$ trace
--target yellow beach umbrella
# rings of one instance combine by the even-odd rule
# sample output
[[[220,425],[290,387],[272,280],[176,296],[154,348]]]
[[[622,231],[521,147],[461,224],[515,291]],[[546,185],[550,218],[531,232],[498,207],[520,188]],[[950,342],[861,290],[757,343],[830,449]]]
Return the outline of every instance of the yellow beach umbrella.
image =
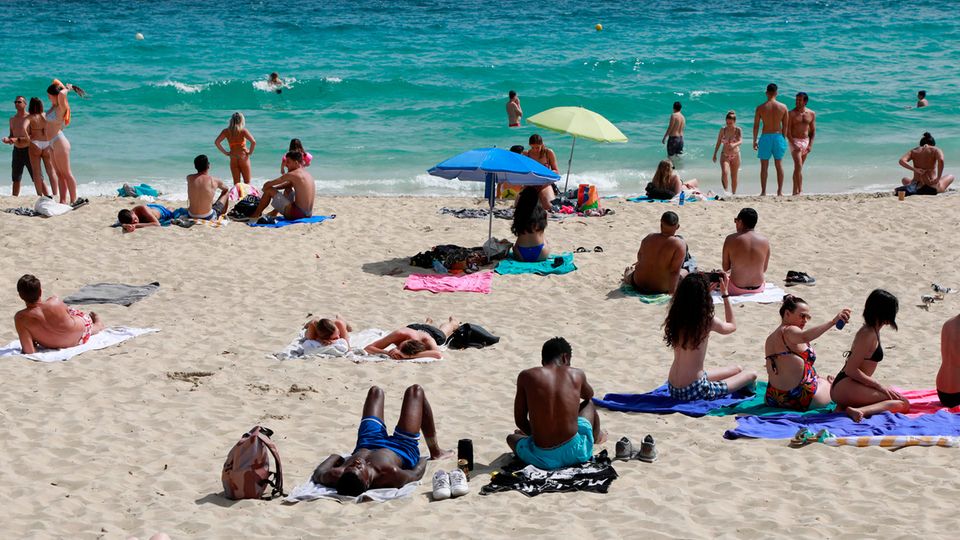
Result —
[[[566,193],[576,140],[578,137],[598,142],[608,143],[613,142],[627,142],[627,137],[615,126],[601,115],[582,107],[567,107],[551,108],[528,118],[526,122],[542,128],[562,133],[566,133],[573,136],[564,191]]]

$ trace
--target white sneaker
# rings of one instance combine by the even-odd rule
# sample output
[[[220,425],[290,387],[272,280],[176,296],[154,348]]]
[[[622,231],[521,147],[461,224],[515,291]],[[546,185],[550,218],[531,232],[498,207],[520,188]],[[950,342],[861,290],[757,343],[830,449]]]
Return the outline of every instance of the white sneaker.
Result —
[[[433,500],[444,500],[451,497],[451,480],[449,474],[441,470],[434,474],[432,483],[433,487]]]
[[[450,492],[452,497],[457,497],[465,495],[469,492],[469,486],[467,478],[463,471],[459,469],[456,469],[449,472],[448,476],[450,485]]]

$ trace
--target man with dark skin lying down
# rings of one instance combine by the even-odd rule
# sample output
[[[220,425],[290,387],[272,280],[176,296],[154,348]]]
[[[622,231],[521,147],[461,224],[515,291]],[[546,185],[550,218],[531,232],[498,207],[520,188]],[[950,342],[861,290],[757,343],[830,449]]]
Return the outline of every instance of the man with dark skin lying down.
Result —
[[[356,447],[350,457],[344,458],[338,454],[332,454],[315,469],[312,478],[314,483],[336,488],[340,495],[357,496],[369,489],[382,488],[399,488],[411,482],[421,479],[425,471],[427,458],[421,459],[419,451],[420,431],[422,430],[432,460],[453,456],[453,450],[442,450],[438,445],[433,412],[422,388],[418,385],[411,385],[404,393],[400,416],[393,434],[388,436],[384,421],[384,394],[381,388],[374,386],[369,389],[363,408]]]
[[[555,337],[544,343],[542,350],[542,366],[525,370],[518,375],[514,412],[517,431],[507,437],[507,443],[520,460],[545,470],[554,470],[587,462],[592,458],[594,444],[603,444],[607,434],[600,429],[599,416],[591,400],[594,392],[582,370],[570,367],[572,350],[568,342],[563,337]]]
[[[662,215],[660,222],[660,232],[647,235],[642,241],[637,254],[637,262],[625,270],[624,282],[643,294],[673,294],[679,281],[689,272],[682,267],[686,254],[686,245],[684,240],[676,235],[679,225],[679,216],[670,210]]]
[[[27,306],[15,314],[14,321],[23,354],[34,354],[38,347],[50,349],[60,349],[73,347],[86,343],[91,336],[103,330],[104,326],[99,316],[92,312],[88,314],[69,307],[55,295],[43,301],[41,283],[35,276],[27,274],[22,276],[17,284],[18,294]]]

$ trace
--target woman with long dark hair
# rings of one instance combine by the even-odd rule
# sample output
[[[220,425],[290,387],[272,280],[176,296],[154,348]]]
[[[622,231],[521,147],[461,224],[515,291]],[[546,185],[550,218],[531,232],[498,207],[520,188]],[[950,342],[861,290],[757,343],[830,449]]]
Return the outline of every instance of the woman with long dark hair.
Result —
[[[44,112],[43,102],[38,97],[31,97],[28,107],[28,128],[31,144],[29,151],[29,156],[37,190],[45,196],[52,194],[52,199],[58,199],[59,185],[53,158],[53,152],[50,141],[51,136],[47,134],[47,124]],[[43,181],[41,170],[41,162],[47,173],[52,189],[48,191]]]
[[[707,274],[697,272],[689,274],[679,283],[670,303],[668,314],[663,324],[665,344],[674,350],[674,360],[668,376],[668,385],[671,397],[684,401],[717,399],[752,384],[757,378],[756,372],[745,372],[741,366],[732,366],[704,371],[704,364],[710,332],[715,332],[722,335],[731,334],[737,329],[728,292],[729,276],[723,272]],[[724,321],[714,317],[714,305],[710,290],[711,274],[718,278],[725,311]]]
[[[536,262],[545,260],[549,255],[549,250],[546,246],[544,232],[547,225],[547,215],[540,203],[538,187],[527,187],[522,190],[516,204],[511,232],[518,237],[513,247],[513,254],[516,259],[523,262]]]

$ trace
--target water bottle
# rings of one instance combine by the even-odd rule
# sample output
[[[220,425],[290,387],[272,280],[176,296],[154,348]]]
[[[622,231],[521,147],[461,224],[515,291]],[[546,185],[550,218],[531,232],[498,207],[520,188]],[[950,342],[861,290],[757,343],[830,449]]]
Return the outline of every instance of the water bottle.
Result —
[[[838,330],[842,330],[844,327],[846,323],[845,322],[843,319],[838,319],[835,326]]]
[[[685,192],[681,190],[680,194],[679,195],[679,205],[682,206],[684,205],[685,201]]]

